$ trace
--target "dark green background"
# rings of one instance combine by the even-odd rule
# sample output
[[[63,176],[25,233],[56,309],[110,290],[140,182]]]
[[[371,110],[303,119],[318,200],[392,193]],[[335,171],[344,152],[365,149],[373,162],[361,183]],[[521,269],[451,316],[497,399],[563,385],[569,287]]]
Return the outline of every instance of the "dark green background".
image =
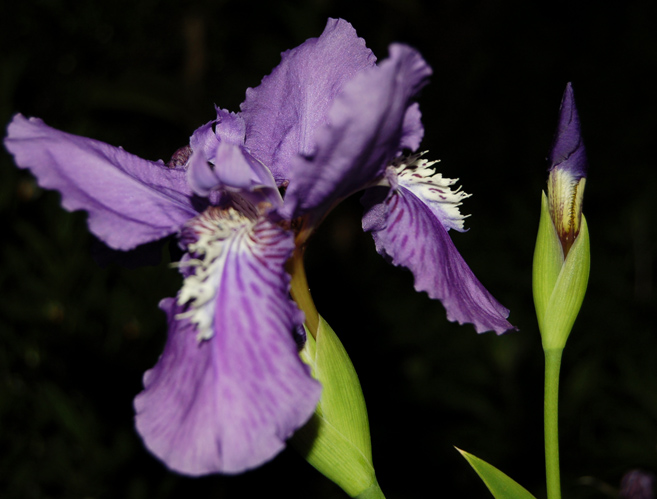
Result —
[[[148,159],[166,159],[201,125],[214,117],[213,104],[236,111],[247,87],[254,86],[279,62],[279,53],[321,33],[328,16],[348,19],[382,60],[391,41],[402,41],[419,48],[435,72],[421,99],[426,135],[423,144],[447,177],[457,177],[471,197],[464,204],[469,232],[452,239],[483,283],[511,310],[511,320],[521,331],[498,337],[448,323],[441,304],[413,291],[411,274],[386,264],[376,253],[370,236],[361,232],[359,200],[353,199],[332,213],[309,247],[307,271],[317,306],[343,340],[360,375],[369,408],[376,470],[388,499],[427,497],[488,497],[488,493],[452,446],[456,445],[492,462],[543,498],[542,415],[542,357],[531,297],[531,261],[549,148],[565,83],[573,82],[591,164],[584,205],[591,232],[592,266],[588,294],[566,349],[563,366],[561,428],[563,486],[566,497],[612,497],[623,473],[634,467],[657,471],[657,399],[655,275],[657,184],[655,164],[657,37],[657,4],[650,2],[415,1],[411,0],[275,2],[119,0],[98,2],[32,1],[3,3],[0,34],[0,122],[7,123],[14,112],[41,117],[52,126],[115,144]],[[156,303],[180,287],[179,275],[165,264],[130,271],[114,266],[102,269],[93,261],[84,213],[69,214],[59,207],[59,194],[42,191],[5,153],[0,154],[0,212],[3,240],[0,252],[0,496],[11,498],[101,498],[256,497],[278,494],[291,498],[339,498],[345,495],[289,450],[261,468],[237,477],[184,478],[170,473],[144,450],[132,422],[132,398],[140,390],[142,373],[156,362],[165,338],[164,318]]]

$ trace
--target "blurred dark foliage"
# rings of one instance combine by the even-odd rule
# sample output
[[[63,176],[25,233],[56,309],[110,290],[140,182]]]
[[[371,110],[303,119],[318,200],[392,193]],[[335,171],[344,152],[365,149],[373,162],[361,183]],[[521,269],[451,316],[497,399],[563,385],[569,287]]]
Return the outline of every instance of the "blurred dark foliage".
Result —
[[[332,213],[309,246],[307,269],[317,306],[342,339],[360,375],[370,412],[375,464],[387,498],[446,497],[488,497],[487,491],[452,446],[456,445],[493,463],[543,498],[542,413],[542,357],[531,297],[531,263],[548,152],[565,83],[573,81],[591,166],[584,206],[591,232],[592,270],[588,295],[565,352],[562,375],[561,420],[562,474],[565,497],[615,497],[622,475],[632,468],[657,471],[657,351],[655,271],[657,196],[655,148],[657,105],[657,4],[646,1],[609,2],[443,1],[399,0],[274,2],[126,0],[87,2],[30,0],[4,3],[0,29],[0,122],[7,123],[14,112],[41,117],[51,126],[118,145],[142,157],[167,160],[196,127],[214,118],[213,104],[236,111],[247,87],[256,85],[279,62],[279,53],[321,33],[328,16],[348,19],[381,59],[392,40],[417,46],[435,71],[421,99],[426,135],[423,144],[446,177],[457,177],[471,197],[464,204],[469,232],[452,237],[479,278],[509,309],[518,331],[499,337],[447,322],[441,305],[413,291],[411,274],[386,264],[375,252],[370,235],[361,233],[359,199],[352,199]],[[99,498],[256,497],[273,492],[291,498],[337,498],[345,496],[289,449],[261,468],[239,476],[192,479],[170,473],[144,450],[132,422],[132,398],[140,390],[142,373],[156,362],[165,338],[164,315],[156,308],[159,300],[176,292],[181,282],[164,245],[162,264],[129,271],[113,263],[103,269],[92,258],[94,242],[86,229],[84,212],[68,213],[59,207],[59,194],[40,190],[30,175],[14,167],[10,155],[0,154],[0,218],[3,222],[0,275],[0,493],[3,498]]]

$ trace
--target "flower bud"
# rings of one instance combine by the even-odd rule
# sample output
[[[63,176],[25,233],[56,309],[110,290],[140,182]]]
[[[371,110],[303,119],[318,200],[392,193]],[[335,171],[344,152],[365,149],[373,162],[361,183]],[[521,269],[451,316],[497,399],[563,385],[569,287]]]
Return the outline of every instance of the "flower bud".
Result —
[[[579,117],[575,104],[572,86],[568,83],[562,99],[559,122],[553,145],[548,159],[550,163],[548,186],[548,198],[550,213],[562,245],[565,257],[579,232],[582,212],[582,203],[587,171],[587,161],[585,148],[581,138]]]
[[[544,349],[559,349],[563,348],[580,309],[587,287],[590,265],[589,235],[586,220],[582,213],[582,200],[586,177],[587,161],[584,147],[580,134],[580,124],[571,86],[569,82],[563,97],[558,128],[549,158],[550,164],[547,196],[543,194],[540,222],[534,257],[533,272],[533,289],[535,306]]]

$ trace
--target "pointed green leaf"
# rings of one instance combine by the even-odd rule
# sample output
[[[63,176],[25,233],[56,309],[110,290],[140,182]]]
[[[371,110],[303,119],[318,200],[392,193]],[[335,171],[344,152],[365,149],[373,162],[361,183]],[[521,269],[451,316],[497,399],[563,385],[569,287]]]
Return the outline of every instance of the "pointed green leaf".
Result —
[[[535,499],[535,497],[524,488],[508,476],[493,466],[471,454],[456,448],[472,467],[476,472],[496,499]]]

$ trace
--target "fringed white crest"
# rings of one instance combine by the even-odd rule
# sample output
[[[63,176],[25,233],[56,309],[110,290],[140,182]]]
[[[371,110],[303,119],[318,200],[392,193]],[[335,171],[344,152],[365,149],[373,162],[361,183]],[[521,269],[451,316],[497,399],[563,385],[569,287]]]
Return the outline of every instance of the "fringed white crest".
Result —
[[[183,285],[177,299],[179,305],[188,304],[188,310],[176,316],[178,319],[187,318],[197,326],[197,341],[210,339],[214,335],[213,325],[214,313],[216,304],[214,299],[221,282],[223,270],[229,251],[240,251],[252,242],[249,236],[256,221],[255,217],[231,207],[227,208],[211,207],[188,223],[185,230],[190,230],[196,239],[186,247],[191,258],[178,262],[176,266],[193,268],[193,272],[184,279]]]
[[[440,217],[443,224],[448,228],[463,230],[464,219],[470,216],[461,214],[459,208],[463,200],[471,196],[461,190],[460,186],[455,189],[450,188],[459,180],[445,178],[432,167],[440,160],[432,161],[421,158],[429,151],[425,151],[408,156],[396,158],[388,168],[393,171],[393,175],[387,174],[391,187],[395,188],[399,185],[411,191],[428,205],[440,210],[443,216]]]

